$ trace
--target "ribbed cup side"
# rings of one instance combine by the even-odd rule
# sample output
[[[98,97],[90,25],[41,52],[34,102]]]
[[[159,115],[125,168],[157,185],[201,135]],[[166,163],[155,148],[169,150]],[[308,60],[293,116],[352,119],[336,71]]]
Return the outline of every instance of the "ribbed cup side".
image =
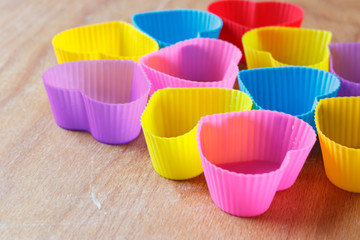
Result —
[[[288,151],[285,157],[289,159],[289,164],[285,168],[285,170],[278,188],[278,191],[288,189],[293,185],[297,178],[306,160],[316,141],[316,133],[312,126],[305,122],[299,119],[300,120],[296,119],[291,123],[291,127],[286,128],[289,133],[288,143],[286,148]]]
[[[268,209],[277,190],[281,190],[290,187],[297,177],[306,159],[308,154],[316,140],[316,135],[310,126],[301,120],[286,114],[276,112],[257,110],[258,111],[237,112],[212,115],[201,118],[198,129],[197,141],[204,172],[210,193],[215,203],[223,210],[233,215],[246,217],[260,215]],[[251,173],[247,173],[235,171],[221,167],[225,164],[233,164],[245,162],[255,162],[262,161],[274,164],[278,167],[270,171]]]
[[[236,46],[221,40],[205,38],[187,40],[162,49],[158,51],[145,56],[140,59],[141,65],[152,83],[152,87],[151,94],[157,90],[168,87],[209,87],[232,88],[236,79],[236,75],[238,71],[238,63],[241,57],[241,52]]]
[[[56,124],[62,128],[70,130],[85,130],[85,131],[89,128],[82,94],[80,92],[70,91],[63,89],[59,89],[52,86],[44,83],[44,84],[52,111]]]
[[[352,192],[360,192],[360,173],[359,175],[360,169],[360,129],[359,125],[360,117],[358,110],[360,106],[360,97],[343,97],[339,98],[325,99],[320,101],[316,110],[315,119],[321,147],[326,174],[329,180],[338,187],[344,190]]]
[[[230,174],[224,171],[219,172],[217,167],[206,162],[203,163],[204,172],[210,194],[215,204],[224,211],[232,215],[243,217],[250,217],[262,214],[268,210],[276,192],[276,188],[280,181],[282,171],[277,171],[271,174],[252,176],[249,177],[241,175]]]
[[[144,96],[139,99],[141,101],[124,104],[107,104],[105,105],[88,98],[85,99],[85,105],[87,112],[87,116],[89,120],[90,130],[91,133],[95,139],[101,142],[109,144],[123,144],[134,140],[139,134],[141,130],[140,119],[142,113],[146,106],[147,96]]]
[[[244,35],[242,40],[243,42],[245,55],[249,69],[253,68],[272,67],[286,66],[291,65],[302,66],[306,66],[321,69],[327,71],[329,70],[329,51],[327,47],[331,40],[331,32],[320,30],[293,28],[291,27],[264,27],[249,31]]]
[[[150,88],[150,84],[140,66],[133,61],[123,60],[103,60],[101,61],[83,61],[66,63],[55,66],[46,71],[43,76],[43,81],[48,94],[49,99],[56,123],[63,128],[74,130],[83,130],[88,131],[99,141],[110,144],[120,144],[128,142],[137,137],[141,129],[140,122],[140,117],[142,112],[145,107]]]
[[[360,62],[360,43],[354,43],[337,43],[329,44],[330,56],[330,72],[336,75],[341,81],[341,86],[339,91],[338,96],[360,96],[360,71],[358,67],[358,63]]]
[[[176,10],[171,10],[148,12],[135,14],[132,18],[132,22],[136,27],[156,40],[159,44],[161,48],[169,46],[183,40],[201,37],[214,38],[218,38],[222,25],[222,20],[215,15],[205,11],[188,9],[174,9]]]
[[[109,22],[75,28],[64,31],[56,35],[53,39],[53,46],[57,57],[58,63],[62,63],[70,61],[89,60],[112,59],[124,59],[138,61],[139,58],[144,55],[159,49],[158,45],[155,40],[152,39],[129,24],[124,22]]]
[[[213,13],[221,17],[224,23],[222,30],[221,30],[219,38],[230,42],[236,45],[243,53],[244,51],[241,39],[244,33],[254,28],[269,26],[285,26],[300,27],[304,16],[304,12],[302,8],[292,3],[278,2],[261,2],[224,0],[226,1],[215,1],[208,6],[208,11]],[[245,58],[243,58],[241,62],[245,62]]]
[[[247,95],[236,90],[215,88],[168,88],[157,91],[151,98],[141,118],[141,122],[151,159],[155,170],[162,176],[166,178],[180,180],[194,177],[202,173],[202,169],[196,143],[196,126],[201,116],[222,112],[250,110],[253,103]]]

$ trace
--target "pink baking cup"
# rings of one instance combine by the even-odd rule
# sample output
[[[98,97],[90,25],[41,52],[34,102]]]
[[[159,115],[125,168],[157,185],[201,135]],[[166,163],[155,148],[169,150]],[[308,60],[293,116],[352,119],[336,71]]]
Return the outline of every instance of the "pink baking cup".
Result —
[[[341,85],[337,96],[360,96],[360,70],[359,66],[360,62],[360,43],[352,42],[354,43],[337,43],[329,44],[330,56],[330,72],[337,76],[341,80]]]
[[[153,85],[149,95],[152,95],[156,90],[168,87],[206,87],[233,88],[234,83],[238,72],[238,63],[242,56],[241,51],[235,46],[230,43],[221,40],[208,38],[197,38],[183,41],[144,56],[139,61],[142,67]]]
[[[150,88],[150,83],[141,68],[136,62],[128,60],[97,60],[93,61],[86,61],[68,62],[52,67],[45,72],[42,77],[56,124],[63,128],[71,130],[80,130],[90,132],[95,139],[101,142],[109,144],[122,144],[134,140],[139,134],[141,129],[140,120],[141,115],[146,105]]]
[[[316,140],[316,134],[312,127],[302,120],[290,115],[278,112],[265,110],[252,110],[254,111],[237,112],[218,114],[202,117],[199,122],[197,134],[197,143],[206,180],[211,197],[217,206],[227,213],[238,216],[245,217],[260,215],[268,209],[276,192],[291,187],[301,170],[304,163]]]

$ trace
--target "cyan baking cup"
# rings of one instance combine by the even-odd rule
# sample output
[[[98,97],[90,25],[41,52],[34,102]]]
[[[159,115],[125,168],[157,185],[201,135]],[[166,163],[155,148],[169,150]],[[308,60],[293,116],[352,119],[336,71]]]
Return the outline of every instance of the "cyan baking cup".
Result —
[[[234,83],[238,72],[238,63],[242,55],[239,49],[232,44],[222,40],[205,38],[194,39],[186,40],[147,55],[141,58],[139,62],[150,80],[152,84],[151,94],[159,89],[170,87],[208,87],[233,88]]]
[[[131,25],[125,22],[109,22],[103,23],[74,28],[61,32],[52,39],[53,47],[59,64],[70,61],[89,60],[112,59],[122,59],[138,61],[138,59],[142,56],[159,49],[157,42],[135,28]]]
[[[232,215],[244,217],[258,216],[268,210],[277,190],[288,189],[293,184],[302,168],[306,159],[316,140],[316,134],[310,125],[300,119],[290,115],[274,111],[255,110],[251,111],[224,113],[202,117],[199,123],[197,133],[197,142],[206,181],[212,199],[219,208]]]
[[[197,176],[203,172],[196,143],[196,130],[199,119],[203,116],[216,113],[235,111],[250,110],[252,105],[251,99],[245,94],[237,90],[216,88],[167,88],[156,91],[150,99],[148,104],[141,118],[141,123],[153,166],[156,172],[165,178],[179,180],[188,179]]]
[[[208,7],[208,11],[220,17],[223,21],[223,26],[221,30],[219,38],[235,44],[243,53],[242,37],[245,32],[255,28],[269,26],[279,26],[300,27],[304,16],[304,12],[302,8],[296,4],[284,2],[276,2],[272,1],[268,2],[240,1],[236,0],[219,0],[211,3]],[[242,62],[245,62],[245,58],[242,58]]]
[[[240,90],[248,94],[252,99],[254,104],[252,108],[259,109],[273,110],[287,113],[297,117],[307,122],[316,130],[314,119],[315,110],[319,100],[325,98],[337,97],[336,96],[340,86],[340,80],[334,75],[325,71],[317,69],[305,67],[279,67],[277,68],[263,68],[240,71],[238,75]]]
[[[55,121],[60,127],[70,130],[78,130],[90,132],[95,139],[101,142],[109,144],[122,144],[131,141],[137,137],[141,131],[140,118],[145,107],[150,89],[150,84],[146,76],[140,67],[136,62],[128,60],[96,60],[92,61],[84,61],[70,62],[54,66],[47,70],[42,76],[44,85],[47,93]]]
[[[158,42],[161,48],[168,46],[187,39],[196,38],[217,38],[223,25],[222,19],[217,16],[206,11],[189,9],[175,9],[173,10],[168,10],[148,12],[140,13],[133,15],[132,20],[133,24],[139,29],[153,38]]]
[[[326,175],[330,181],[336,186],[344,190],[352,192],[360,193],[360,129],[359,125],[360,119],[360,97],[337,97],[339,98],[324,99],[320,101],[316,109],[315,118],[316,125],[318,132]]]
[[[337,96],[360,96],[360,70],[359,66],[360,60],[360,43],[353,43],[337,43],[329,44],[330,56],[330,72],[334,74],[339,78],[341,82],[341,86]]]
[[[286,66],[291,65],[313,67],[327,71],[329,70],[329,54],[328,45],[331,41],[332,34],[328,31],[311,29],[306,29],[290,27],[262,27],[246,32],[243,36],[242,41],[248,69],[256,68],[275,67]]]

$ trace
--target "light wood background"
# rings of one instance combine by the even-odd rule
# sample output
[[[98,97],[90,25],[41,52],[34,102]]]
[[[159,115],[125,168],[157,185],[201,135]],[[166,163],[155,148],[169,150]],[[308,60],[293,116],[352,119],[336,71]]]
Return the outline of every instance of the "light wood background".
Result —
[[[316,144],[294,186],[288,190],[277,193],[269,210],[259,217],[246,219],[231,216],[221,211],[211,200],[203,175],[189,181],[172,181],[162,178],[153,169],[142,133],[134,142],[121,146],[108,146],[95,141],[89,133],[63,130],[55,124],[41,77],[44,71],[57,63],[51,44],[52,37],[58,32],[76,26],[114,20],[123,20],[129,22],[133,13],[145,11],[176,8],[190,8],[205,9],[210,1],[180,0],[145,1],[139,0],[99,1],[89,0],[64,0],[60,1],[38,0],[27,1],[19,0],[0,0],[0,239],[94,239],[207,239],[310,238],[331,238],[336,239],[359,238],[360,230],[360,194],[353,194],[338,189],[329,182],[325,175],[319,144]],[[360,0],[293,0],[305,9],[305,17],[303,27],[325,29],[333,31],[333,41],[360,41]]]

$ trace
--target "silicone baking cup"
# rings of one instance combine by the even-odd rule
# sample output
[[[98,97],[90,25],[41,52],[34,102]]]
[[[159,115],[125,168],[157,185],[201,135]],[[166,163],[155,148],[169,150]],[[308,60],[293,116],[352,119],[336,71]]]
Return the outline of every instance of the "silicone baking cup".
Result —
[[[216,205],[224,211],[230,214],[243,217],[249,217],[262,214],[268,209],[277,191],[286,189],[292,186],[303,166],[306,159],[316,140],[316,135],[312,127],[303,121],[293,116],[275,111],[256,110],[250,111],[218,114],[202,117],[199,123],[197,134],[197,143],[206,180],[210,194]]]
[[[156,90],[168,87],[209,87],[232,88],[236,80],[236,76],[238,72],[238,63],[242,55],[239,49],[235,46],[222,40],[205,38],[186,40],[178,43],[142,57],[139,61],[142,67],[150,80],[152,85],[151,95]]]
[[[44,85],[47,93],[55,121],[60,127],[71,130],[81,130],[90,132],[95,139],[101,142],[109,144],[121,144],[126,143],[136,138],[141,131],[140,118],[145,107],[150,89],[150,84],[141,68],[136,62],[127,60],[100,60],[96,61],[83,61],[64,63],[50,68],[42,76]]]
[[[248,94],[253,99],[253,109],[259,109],[274,110],[287,113],[297,117],[307,122],[316,130],[314,119],[315,109],[320,99],[327,98],[336,97],[340,86],[340,82],[338,78],[329,72],[317,69],[305,67],[279,67],[277,68],[270,68],[256,69],[240,71],[238,75],[240,90]]]
[[[139,29],[153,38],[158,42],[161,48],[168,46],[180,41],[193,38],[218,38],[221,29],[223,24],[222,20],[217,16],[208,12],[200,10],[182,9],[177,9],[173,10],[169,10],[159,11],[140,13],[133,15],[132,20],[133,24]]]
[[[87,60],[116,59],[122,59],[138,61],[139,58],[144,55],[159,49],[159,47],[156,41],[144,34],[129,24],[124,22],[109,22],[104,23],[74,28],[60,33],[55,36],[52,41],[58,63],[62,63],[70,61]]]
[[[248,69],[254,68],[286,66],[291,65],[304,66],[322,69],[328,71],[329,69],[329,54],[328,45],[331,41],[332,36],[331,32],[320,30],[295,28],[291,27],[265,27],[252,30],[245,33],[242,39],[247,65]]]
[[[360,60],[360,43],[334,43],[329,45],[330,53],[330,72],[334,74],[339,78],[341,82],[341,86],[339,91],[338,96],[360,96],[360,70],[359,66]]]
[[[347,191],[360,193],[360,129],[359,125],[360,119],[360,97],[342,97],[340,98],[324,99],[319,102],[315,115],[315,120],[322,152],[323,160],[326,174],[328,178],[333,184],[342,189]]]
[[[219,38],[233,43],[243,51],[242,41],[241,40],[244,33],[255,28],[267,26],[279,26],[300,27],[304,17],[304,12],[301,7],[291,3],[281,2],[257,2],[249,1],[227,0],[222,1],[218,1],[211,3],[208,7],[208,11],[217,15],[223,20],[223,26],[221,30]],[[243,62],[245,62],[245,58],[242,58]]]
[[[157,173],[165,178],[179,180],[188,179],[197,176],[203,172],[196,142],[196,132],[197,124],[201,116],[217,113],[235,111],[250,110],[252,105],[251,99],[245,94],[237,90],[216,88],[168,88],[157,91],[151,98],[142,116],[141,123],[153,166]]]

